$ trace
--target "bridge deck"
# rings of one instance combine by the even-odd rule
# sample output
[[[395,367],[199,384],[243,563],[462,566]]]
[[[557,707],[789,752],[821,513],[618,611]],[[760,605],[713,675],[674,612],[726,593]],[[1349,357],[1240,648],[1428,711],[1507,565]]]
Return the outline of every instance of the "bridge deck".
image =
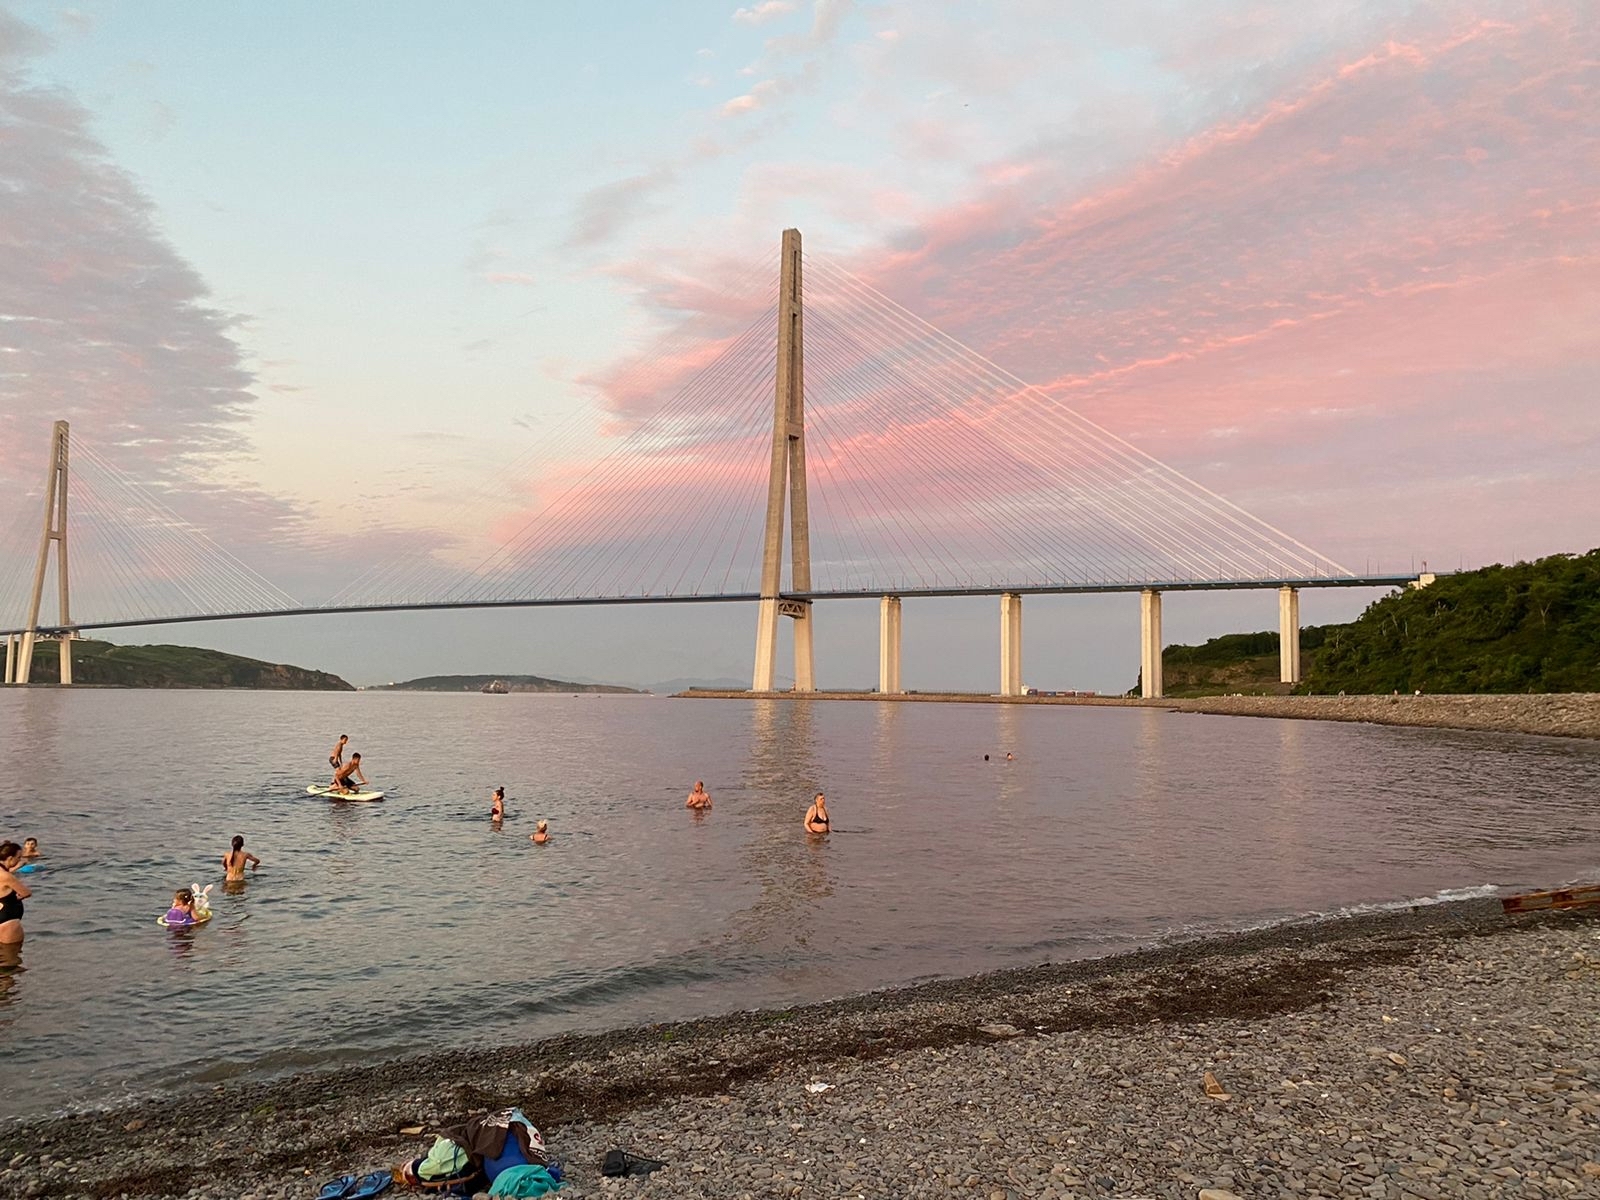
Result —
[[[783,598],[814,601],[876,598],[886,594],[908,599],[1012,595],[1069,595],[1115,593],[1253,590],[1336,588],[1402,587],[1417,580],[1416,574],[1377,574],[1358,576],[1325,576],[1290,579],[1183,580],[1022,585],[995,584],[987,586],[841,590],[782,593]],[[313,606],[240,612],[76,623],[69,626],[41,626],[37,632],[44,635],[111,629],[281,617],[367,613],[705,603],[751,603],[760,599],[759,593],[745,592],[679,596],[627,596],[408,602],[347,606]],[[28,632],[25,628],[0,629],[0,637]]]

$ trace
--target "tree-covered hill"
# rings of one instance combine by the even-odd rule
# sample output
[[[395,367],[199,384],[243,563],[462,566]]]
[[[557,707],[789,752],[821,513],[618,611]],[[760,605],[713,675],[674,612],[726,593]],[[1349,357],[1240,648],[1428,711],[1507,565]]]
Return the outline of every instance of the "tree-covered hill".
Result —
[[[1327,627],[1303,689],[1315,693],[1413,691],[1441,693],[1559,692],[1600,691],[1600,549],[1581,555],[1562,555],[1442,577],[1428,587],[1408,589],[1375,601],[1354,624]]]
[[[497,682],[503,684],[507,692],[638,694],[636,689],[615,685],[572,682],[531,675],[506,674],[502,675],[449,675],[422,677],[387,685],[383,690],[398,690],[444,692],[480,692],[486,685]]]
[[[1164,690],[1172,697],[1238,692],[1265,693],[1357,694],[1419,691],[1437,693],[1600,692],[1600,550],[1443,576],[1426,588],[1409,588],[1375,601],[1355,623],[1304,627],[1301,638],[1304,683],[1295,688],[1279,683],[1279,636],[1274,632],[1224,635],[1197,646],[1171,645],[1163,653]]]
[[[231,688],[353,691],[352,685],[335,675],[284,664],[274,664],[209,649],[168,645],[120,645],[89,639],[75,639],[72,643],[74,684],[151,688]],[[59,656],[57,644],[46,642],[36,646],[30,681],[45,684],[59,682]]]

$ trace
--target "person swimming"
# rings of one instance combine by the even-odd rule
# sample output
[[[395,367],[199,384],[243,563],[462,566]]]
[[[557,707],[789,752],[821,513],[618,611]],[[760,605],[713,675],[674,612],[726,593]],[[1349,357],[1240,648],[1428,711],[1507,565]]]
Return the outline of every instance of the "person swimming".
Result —
[[[693,790],[688,794],[686,805],[687,809],[702,810],[712,808],[712,799],[706,791],[704,781],[697,781]]]
[[[548,821],[541,819],[537,824],[535,833],[530,835],[530,841],[537,845],[543,845],[548,843],[550,839],[548,831]]]
[[[335,791],[347,793],[359,790],[355,780],[359,779],[359,786],[367,786],[368,782],[361,768],[361,753],[352,754],[350,762],[336,768],[332,786]]]
[[[259,867],[260,859],[244,850],[244,839],[242,835],[237,835],[232,838],[231,849],[222,858],[226,881],[240,881],[244,879],[246,863],[253,870]]]
[[[491,806],[491,820],[497,822],[504,818],[504,787],[495,787],[492,797]]]
[[[193,891],[187,888],[180,888],[175,892],[173,904],[163,918],[168,927],[198,924]]]
[[[804,826],[808,834],[819,835],[827,835],[830,831],[830,824],[829,815],[827,811],[825,794],[819,791],[815,795],[813,802],[808,809],[805,817]]]
[[[28,861],[41,857],[38,840],[34,837],[26,837],[22,843],[21,856],[23,861]]]
[[[13,841],[0,842],[0,945],[21,945],[24,940],[23,917],[25,900],[31,897],[31,891],[15,874],[22,860],[22,848]]]

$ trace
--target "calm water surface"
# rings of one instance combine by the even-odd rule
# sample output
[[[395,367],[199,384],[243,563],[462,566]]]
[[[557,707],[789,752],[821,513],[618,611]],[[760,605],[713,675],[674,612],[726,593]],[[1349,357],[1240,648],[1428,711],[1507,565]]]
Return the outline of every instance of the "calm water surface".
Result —
[[[827,997],[887,984],[1112,951],[1188,933],[1475,888],[1570,881],[1600,871],[1600,749],[1588,742],[1114,709],[479,695],[83,691],[0,691],[0,837],[39,836],[49,867],[33,876],[21,963],[0,964],[0,1116],[116,1100],[130,1093],[414,1050],[536,1038],[565,1030]],[[337,733],[349,732],[385,802],[338,806],[305,795]],[[154,924],[178,885],[213,882],[217,918],[200,930],[169,932]],[[218,861],[236,832],[265,863],[240,892],[223,893]],[[812,791],[826,789],[838,833],[810,842],[799,825]],[[688,813],[682,799],[698,777],[716,798],[711,813]],[[489,826],[489,790],[503,782],[510,800],[503,830]],[[537,849],[527,840],[537,817],[549,818],[555,841]]]

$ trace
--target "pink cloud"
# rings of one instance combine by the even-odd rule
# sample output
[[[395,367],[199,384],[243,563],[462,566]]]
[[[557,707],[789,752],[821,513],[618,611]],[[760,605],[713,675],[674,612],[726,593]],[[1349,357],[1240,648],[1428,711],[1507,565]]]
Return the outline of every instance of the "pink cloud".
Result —
[[[1307,60],[1246,111],[1228,113],[1142,160],[1086,185],[1044,145],[988,164],[969,198],[918,218],[892,248],[852,256],[850,271],[1050,394],[1352,565],[1436,541],[1448,547],[1475,537],[1487,557],[1585,547],[1594,535],[1577,514],[1592,510],[1600,492],[1576,448],[1600,444],[1600,416],[1587,401],[1600,386],[1600,175],[1599,29],[1580,5],[1524,5],[1515,20],[1424,12],[1380,25],[1342,56]],[[808,327],[808,384],[818,395],[819,438],[839,454],[819,457],[816,494],[866,498],[862,461],[879,473],[883,493],[868,505],[938,514],[957,476],[929,469],[927,446],[956,444],[947,417],[826,403],[830,370],[849,380],[853,356],[816,321]],[[970,391],[948,400],[976,428],[1037,428],[1038,393]],[[1241,20],[1231,34],[1241,46],[1272,43],[1282,33]],[[1537,479],[1575,503],[1530,507]],[[976,467],[1005,474],[993,451],[968,443]],[[758,189],[763,175],[794,186],[793,169],[773,166],[749,177]],[[905,331],[881,331],[875,353],[889,357]],[[951,511],[946,536],[973,538]],[[807,295],[817,314],[827,312],[826,289]],[[1001,488],[1000,500],[1022,504],[1024,489]]]

